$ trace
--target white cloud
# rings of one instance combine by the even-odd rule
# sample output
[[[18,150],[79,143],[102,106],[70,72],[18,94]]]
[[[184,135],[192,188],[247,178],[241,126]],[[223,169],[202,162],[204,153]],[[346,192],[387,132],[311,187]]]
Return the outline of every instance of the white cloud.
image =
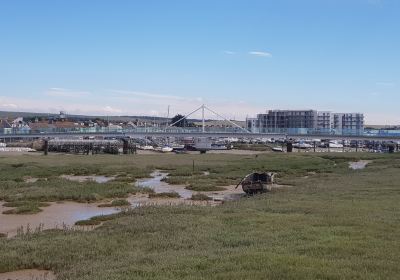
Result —
[[[18,107],[16,104],[12,103],[8,103],[4,104],[0,104],[0,108],[9,109],[17,109]]]
[[[237,52],[226,50],[222,52],[227,55],[232,55],[237,54],[235,53]]]
[[[264,111],[264,106],[258,104],[255,106],[248,103],[238,102],[225,99],[207,99],[198,96],[194,97],[186,97],[175,95],[165,95],[161,94],[122,90],[109,90],[98,94],[92,93],[93,98],[91,102],[80,102],[73,98],[67,99],[62,96],[55,96],[52,98],[46,98],[46,95],[37,95],[37,97],[26,97],[26,98],[6,96],[0,96],[0,108],[7,110],[16,110],[16,108],[4,107],[5,104],[18,104],[18,111],[49,113],[57,113],[62,110],[66,111],[68,114],[97,115],[139,115],[167,117],[168,106],[170,106],[170,118],[176,114],[187,114],[205,104],[213,110],[230,119],[244,120],[248,114],[250,116]],[[201,118],[201,111],[200,111],[191,116],[194,118]],[[206,111],[206,118],[218,118]]]
[[[150,110],[149,113],[150,116],[159,116],[159,112],[156,110]]]
[[[116,113],[120,113],[124,112],[120,109],[114,108],[110,106],[105,106],[103,109],[104,112],[108,113],[112,113],[112,114]]]
[[[63,88],[59,88],[55,87],[48,89],[45,93],[45,95],[53,97],[62,97],[73,98],[87,96],[91,94],[90,92],[86,91],[75,91]]]
[[[198,108],[203,104],[223,116],[229,119],[244,120],[246,116],[253,117],[257,114],[264,112],[267,108],[281,108],[289,106],[286,100],[278,101],[260,102],[257,100],[253,101],[218,98],[218,94],[213,95],[216,97],[206,98],[197,96],[193,97],[173,95],[166,95],[154,93],[146,93],[126,90],[116,91],[107,90],[100,93],[92,93],[92,97],[90,102],[80,102],[80,99],[57,97],[49,98],[42,94],[30,95],[24,97],[4,96],[0,96],[0,110],[9,111],[18,111],[48,113],[57,113],[61,110],[65,110],[68,114],[93,115],[97,116],[100,115],[140,115],[166,117],[168,108],[170,105],[170,118],[178,113],[187,114]],[[364,110],[368,123],[383,124],[400,124],[400,116],[395,109],[387,109],[383,112],[379,109]],[[334,111],[345,110],[342,103],[337,103],[337,107],[333,106],[332,102],[329,102],[330,109]],[[213,119],[218,119],[217,117],[206,111],[206,118]],[[378,89],[368,94],[378,96],[382,93]],[[201,110],[191,117],[201,119]],[[396,93],[390,93],[392,96]]]
[[[400,118],[398,114],[397,113],[385,112],[383,113],[371,111],[369,113],[368,111],[363,113],[365,113],[365,123],[368,125],[399,125],[400,123]]]
[[[252,55],[260,57],[272,57],[272,54],[268,52],[262,51],[250,51],[249,54]]]
[[[258,104],[254,105],[241,101],[237,102],[226,99],[217,99],[219,98],[206,99],[202,97],[186,97],[174,95],[168,95],[153,93],[124,90],[117,90],[109,90],[110,94],[101,102],[105,102],[108,104],[116,104],[125,114],[134,115],[146,115],[163,117],[167,117],[168,105],[170,108],[170,116],[177,114],[187,114],[198,108],[203,104],[205,104],[218,113],[231,119],[244,120],[247,115],[254,115],[265,110],[264,106]],[[195,118],[201,118],[201,111],[200,111],[191,116]],[[215,118],[217,117],[208,112],[205,118]]]

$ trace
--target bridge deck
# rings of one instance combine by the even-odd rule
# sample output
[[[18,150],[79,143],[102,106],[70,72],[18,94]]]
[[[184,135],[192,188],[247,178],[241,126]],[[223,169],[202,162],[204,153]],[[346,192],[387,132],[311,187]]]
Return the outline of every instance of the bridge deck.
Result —
[[[286,139],[305,139],[309,140],[316,139],[343,140],[358,140],[381,141],[400,141],[400,136],[386,135],[338,135],[316,134],[294,134],[272,133],[263,133],[223,132],[156,132],[152,131],[146,132],[131,132],[82,132],[56,133],[52,132],[48,133],[16,134],[0,134],[0,139],[33,138],[31,139],[48,138],[62,138],[83,137],[87,136],[94,137],[104,137],[121,138],[126,137],[137,138],[141,138],[149,136],[152,137],[196,137],[235,138],[245,138],[250,139],[263,138]]]

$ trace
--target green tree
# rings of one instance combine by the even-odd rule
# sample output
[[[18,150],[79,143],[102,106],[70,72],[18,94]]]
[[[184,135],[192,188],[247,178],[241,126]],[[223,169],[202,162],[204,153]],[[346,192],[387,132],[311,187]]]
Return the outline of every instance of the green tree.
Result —
[[[182,119],[184,116],[180,114],[178,114],[174,116],[171,120],[171,124],[174,124],[174,126],[179,127],[186,127],[188,126],[188,122],[187,119]]]

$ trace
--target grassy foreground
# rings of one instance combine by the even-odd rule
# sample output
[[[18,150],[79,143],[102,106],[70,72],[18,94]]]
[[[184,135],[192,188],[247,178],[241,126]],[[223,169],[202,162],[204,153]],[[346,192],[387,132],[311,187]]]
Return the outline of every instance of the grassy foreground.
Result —
[[[215,207],[191,207],[187,206],[142,208],[113,216],[100,227],[91,232],[52,231],[23,236],[8,240],[0,237],[0,272],[29,268],[51,269],[56,272],[58,279],[397,279],[400,274],[400,163],[400,155],[323,154],[279,155],[272,154],[257,156],[211,155],[166,155],[123,157],[113,156],[85,157],[65,156],[0,158],[1,169],[12,164],[34,163],[48,175],[65,173],[63,168],[70,168],[75,164],[81,168],[98,169],[92,173],[113,175],[117,172],[148,172],[154,168],[169,169],[178,180],[190,183],[202,181],[208,185],[221,186],[235,181],[243,175],[256,169],[280,172],[278,181],[295,187],[276,190],[271,193],[247,198]],[[361,157],[374,160],[365,170],[348,170],[347,162]],[[194,159],[197,171],[194,175],[190,174]],[[210,171],[210,176],[204,176],[199,171]],[[4,188],[0,188],[0,197],[5,194]]]

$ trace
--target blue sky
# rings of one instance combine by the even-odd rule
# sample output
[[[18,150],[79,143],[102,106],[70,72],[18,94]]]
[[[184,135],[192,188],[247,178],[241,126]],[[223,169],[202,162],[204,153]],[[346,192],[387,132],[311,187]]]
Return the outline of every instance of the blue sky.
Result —
[[[242,119],[270,109],[313,109],[343,112],[365,112],[368,124],[400,124],[399,102],[400,98],[400,1],[396,0],[205,0],[138,1],[132,0],[50,0],[5,0],[0,2],[0,110],[54,112],[63,109],[71,113],[100,114],[106,115],[137,114],[165,116],[169,104],[172,113],[187,113],[204,103],[229,118]]]

